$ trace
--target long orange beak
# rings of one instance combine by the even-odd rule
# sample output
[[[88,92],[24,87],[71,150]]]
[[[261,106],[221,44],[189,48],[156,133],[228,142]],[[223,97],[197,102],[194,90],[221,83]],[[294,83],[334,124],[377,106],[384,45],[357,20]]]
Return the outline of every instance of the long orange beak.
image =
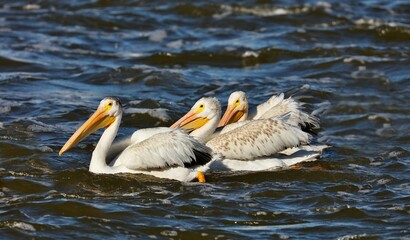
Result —
[[[224,126],[238,121],[245,113],[244,111],[236,110],[236,107],[234,106],[228,105],[227,109],[225,113],[221,119],[218,125],[218,127],[222,127]]]
[[[107,110],[107,109],[103,107],[99,107],[93,115],[74,133],[61,149],[59,152],[59,156],[63,155],[62,154],[70,149],[92,133],[103,127],[107,127],[113,123],[115,121],[116,117],[107,115],[105,114]]]
[[[205,125],[209,120],[209,119],[197,116],[197,112],[190,110],[189,112],[172,125],[171,128],[182,128],[189,132],[191,132]]]

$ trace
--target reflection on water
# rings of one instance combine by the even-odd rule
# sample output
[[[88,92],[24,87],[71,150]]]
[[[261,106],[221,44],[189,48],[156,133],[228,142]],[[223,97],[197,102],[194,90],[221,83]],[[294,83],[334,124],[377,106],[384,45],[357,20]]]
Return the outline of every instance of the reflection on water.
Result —
[[[228,2],[106,1],[52,1],[40,0],[29,4],[25,1],[3,1],[0,5],[0,177],[0,225],[2,238],[57,238],[64,236],[75,238],[131,238],[135,237],[190,238],[316,238],[364,239],[409,237],[409,181],[410,137],[409,71],[410,5],[404,1],[316,2],[282,1],[271,3],[263,1]],[[301,169],[246,174],[228,173],[211,173],[206,184],[182,183],[145,176],[124,174],[113,176],[95,175],[87,171],[91,152],[99,135],[94,135],[69,154],[59,158],[57,152],[72,133],[93,111],[99,100],[106,96],[119,96],[127,106],[119,136],[125,136],[140,128],[156,126],[168,126],[185,113],[200,96],[216,96],[225,104],[230,93],[235,90],[246,90],[253,106],[282,91],[305,103],[309,110],[327,109],[321,115],[322,127],[316,141],[334,146],[326,150],[319,161],[307,164]]]

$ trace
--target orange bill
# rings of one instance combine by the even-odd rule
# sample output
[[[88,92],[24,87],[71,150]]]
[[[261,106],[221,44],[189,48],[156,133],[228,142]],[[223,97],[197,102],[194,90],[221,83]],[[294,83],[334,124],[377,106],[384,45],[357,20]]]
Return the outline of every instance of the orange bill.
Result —
[[[226,111],[222,118],[221,119],[218,125],[218,127],[222,127],[229,124],[237,122],[245,113],[244,111],[236,110],[235,107],[229,106],[228,106]]]
[[[62,154],[70,149],[92,133],[103,127],[107,127],[112,124],[115,120],[116,119],[114,116],[110,116],[105,114],[107,110],[107,109],[103,107],[99,107],[93,115],[74,133],[61,149],[59,152],[60,157]]]
[[[185,115],[171,126],[171,128],[182,128],[190,132],[199,128],[206,124],[209,120],[209,119],[197,116],[197,113],[191,110]]]

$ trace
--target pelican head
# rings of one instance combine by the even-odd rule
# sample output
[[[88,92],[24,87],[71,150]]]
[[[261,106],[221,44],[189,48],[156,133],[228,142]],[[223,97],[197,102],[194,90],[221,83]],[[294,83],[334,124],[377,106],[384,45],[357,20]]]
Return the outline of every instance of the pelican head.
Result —
[[[216,98],[204,97],[196,102],[189,112],[171,126],[171,128],[182,128],[191,133],[190,135],[198,138],[203,141],[205,141],[204,139],[210,136],[215,130],[220,119],[221,115],[221,107],[219,102]]]
[[[220,127],[236,122],[240,120],[246,120],[248,113],[248,100],[246,94],[242,91],[236,91],[231,94],[228,100],[228,104],[227,109],[220,122],[219,123],[218,127]]]
[[[118,117],[122,116],[122,105],[120,101],[117,97],[105,97],[100,103],[96,111],[92,115],[70,138],[61,149],[58,154],[61,155],[67,151],[77,144],[92,133],[96,131],[101,128],[108,128]]]

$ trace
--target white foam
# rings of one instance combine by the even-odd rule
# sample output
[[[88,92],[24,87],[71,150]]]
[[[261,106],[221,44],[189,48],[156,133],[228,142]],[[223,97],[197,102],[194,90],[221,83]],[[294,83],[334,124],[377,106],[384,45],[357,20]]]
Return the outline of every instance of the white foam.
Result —
[[[217,13],[213,15],[213,18],[217,19],[221,19],[228,16],[232,14],[232,11],[230,9],[226,8],[222,13]]]
[[[361,239],[368,236],[367,234],[361,234],[357,235],[347,235],[337,238],[337,240],[348,240]]]
[[[316,3],[316,6],[319,6],[325,8],[331,8],[331,4],[327,2],[321,1],[320,1]]]
[[[51,153],[53,152],[52,148],[51,148],[47,146],[43,146],[38,149],[42,152],[46,152]]]
[[[343,62],[348,63],[355,61],[357,61],[361,63],[362,64],[366,63],[365,62],[364,58],[360,57],[346,57],[348,58],[344,58],[343,61]]]
[[[168,37],[167,36],[167,32],[164,30],[156,30],[148,34],[149,38],[150,41],[157,42],[163,42],[164,38]]]
[[[139,100],[134,100],[127,102],[132,105],[136,105],[141,103],[143,101]]]
[[[175,41],[169,42],[167,45],[168,48],[172,48],[174,49],[181,48],[183,45],[183,41],[181,40],[177,40]]]
[[[29,131],[34,132],[54,132],[56,131],[56,127],[49,125],[44,125],[32,124],[27,127],[28,132]]]
[[[263,211],[258,211],[257,213],[256,211],[256,216],[266,216],[267,214],[267,212]]]
[[[168,236],[173,237],[178,235],[178,232],[173,230],[165,230],[161,232],[161,235],[166,236]]]
[[[169,110],[162,108],[153,109],[143,108],[128,108],[124,110],[125,113],[130,114],[148,114],[152,117],[159,119],[162,121],[169,121],[170,119],[170,118],[167,112]]]
[[[16,228],[27,231],[36,231],[36,230],[33,225],[22,222],[14,222],[11,226],[12,228]]]
[[[131,57],[138,58],[144,56],[144,54],[143,53],[129,52],[122,52],[118,53],[118,56],[125,57]]]
[[[370,25],[368,26],[373,27],[386,26],[395,27],[399,25],[401,25],[400,24],[393,22],[388,22],[383,20],[377,19],[366,19],[362,18],[355,21],[355,24],[360,25]]]
[[[270,8],[265,6],[261,7],[250,7],[240,6],[222,5],[221,8],[224,12],[220,14],[214,15],[215,18],[220,18],[229,15],[233,12],[237,12],[246,14],[250,14],[263,17],[276,16],[294,14],[298,14],[310,11],[316,8],[321,8],[328,12],[332,12],[331,3],[320,1],[314,5],[307,4],[300,8],[282,8],[272,7]]]
[[[235,6],[223,5],[220,7],[228,13],[224,14],[220,14],[216,16],[218,17],[228,15],[232,12],[239,12],[247,14],[251,14],[253,15],[266,17],[273,16],[284,15],[288,14],[293,13],[292,11],[287,9],[281,8],[276,8],[256,7],[249,7]],[[299,11],[298,10],[297,8],[294,12],[295,12]]]
[[[398,211],[406,211],[406,208],[403,206],[394,206],[386,208],[387,210]]]
[[[369,115],[368,118],[370,120],[380,120],[388,122],[390,121],[390,118],[387,116],[383,114],[371,114],[373,115]]]
[[[392,181],[388,179],[381,179],[377,181],[377,184],[380,185],[384,185]]]
[[[36,10],[40,9],[40,6],[36,4],[28,4],[22,7],[24,8],[22,9],[27,10]]]
[[[400,156],[401,154],[402,156],[402,152],[398,151],[393,151],[388,153],[389,158],[395,158]]]
[[[0,113],[7,113],[11,111],[11,107],[9,106],[0,106]]]
[[[247,51],[241,56],[244,57],[252,57],[256,58],[260,55],[259,54],[253,51]]]
[[[165,199],[161,200],[162,205],[163,204],[170,205],[172,204],[170,200],[166,199]]]
[[[343,62],[348,63],[357,61],[358,62],[361,64],[364,64],[370,62],[383,62],[392,61],[392,59],[391,58],[381,57],[377,57],[357,56],[353,56],[351,57],[347,57],[343,59]],[[365,66],[361,66],[359,67],[364,67],[365,69]]]

